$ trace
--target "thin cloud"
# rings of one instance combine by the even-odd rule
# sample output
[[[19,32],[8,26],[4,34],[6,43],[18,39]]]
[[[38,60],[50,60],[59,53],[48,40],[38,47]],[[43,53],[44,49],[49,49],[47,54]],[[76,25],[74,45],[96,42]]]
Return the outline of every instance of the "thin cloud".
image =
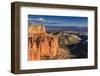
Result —
[[[59,21],[49,20],[47,20],[43,18],[38,18],[36,19],[30,18],[28,19],[30,23],[31,21],[32,23],[34,22],[38,22],[41,23],[39,22],[44,23],[57,24],[61,24],[63,22]]]

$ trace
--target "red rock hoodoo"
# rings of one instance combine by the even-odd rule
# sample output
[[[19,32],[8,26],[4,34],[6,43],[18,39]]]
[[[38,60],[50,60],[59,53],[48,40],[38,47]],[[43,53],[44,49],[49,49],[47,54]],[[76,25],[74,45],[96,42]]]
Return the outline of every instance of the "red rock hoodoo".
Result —
[[[52,35],[47,34],[45,28],[45,26],[39,25],[30,25],[28,28],[28,60],[41,60],[46,59],[50,58],[48,59],[56,58],[57,60],[57,57],[58,53],[57,53],[59,50],[58,40],[58,36]]]

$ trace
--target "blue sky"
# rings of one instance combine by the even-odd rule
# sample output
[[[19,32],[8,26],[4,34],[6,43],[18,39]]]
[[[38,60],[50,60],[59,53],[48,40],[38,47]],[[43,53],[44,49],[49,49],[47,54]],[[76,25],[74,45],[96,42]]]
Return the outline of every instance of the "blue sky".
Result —
[[[83,27],[88,25],[88,17],[80,17],[66,16],[57,16],[43,15],[28,15],[28,22],[34,24],[41,24],[47,26],[76,26]]]

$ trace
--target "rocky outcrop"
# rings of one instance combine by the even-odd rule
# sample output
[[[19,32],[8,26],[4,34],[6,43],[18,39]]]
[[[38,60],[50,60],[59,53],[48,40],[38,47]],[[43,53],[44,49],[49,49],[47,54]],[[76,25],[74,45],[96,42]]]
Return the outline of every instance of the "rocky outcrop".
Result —
[[[61,32],[57,35],[59,35],[59,45],[65,47],[63,46],[67,47],[65,46],[75,44],[80,42],[81,38],[77,35],[71,33],[71,34],[67,32],[63,32],[65,33]]]
[[[56,35],[51,35],[47,34],[44,26],[40,25],[36,26],[38,25],[33,26],[35,25],[31,25],[30,27],[29,25],[28,32],[28,60],[38,60],[53,59],[70,58],[70,53],[69,52],[64,50],[64,49],[59,47],[58,40],[58,36]]]
[[[35,34],[46,33],[45,27],[42,25],[34,25],[30,24],[28,28],[28,33],[31,34]]]

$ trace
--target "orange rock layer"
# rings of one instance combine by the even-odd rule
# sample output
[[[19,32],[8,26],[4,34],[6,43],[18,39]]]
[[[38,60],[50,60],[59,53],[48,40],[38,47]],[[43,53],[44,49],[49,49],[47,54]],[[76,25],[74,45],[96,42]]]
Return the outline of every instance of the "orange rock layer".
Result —
[[[56,36],[49,36],[47,33],[46,35],[45,28],[44,26],[30,26],[28,30],[30,30],[27,32],[29,32],[28,36],[29,34],[28,39],[28,60],[40,60],[42,59],[40,58],[45,56],[46,57],[50,57],[51,58],[55,56],[56,56],[58,49],[58,37]]]
[[[51,37],[44,34],[33,34],[28,40],[28,57],[29,55],[28,60],[41,60],[41,57],[48,57],[52,58],[52,57],[56,56],[58,49],[58,37],[54,36]]]

